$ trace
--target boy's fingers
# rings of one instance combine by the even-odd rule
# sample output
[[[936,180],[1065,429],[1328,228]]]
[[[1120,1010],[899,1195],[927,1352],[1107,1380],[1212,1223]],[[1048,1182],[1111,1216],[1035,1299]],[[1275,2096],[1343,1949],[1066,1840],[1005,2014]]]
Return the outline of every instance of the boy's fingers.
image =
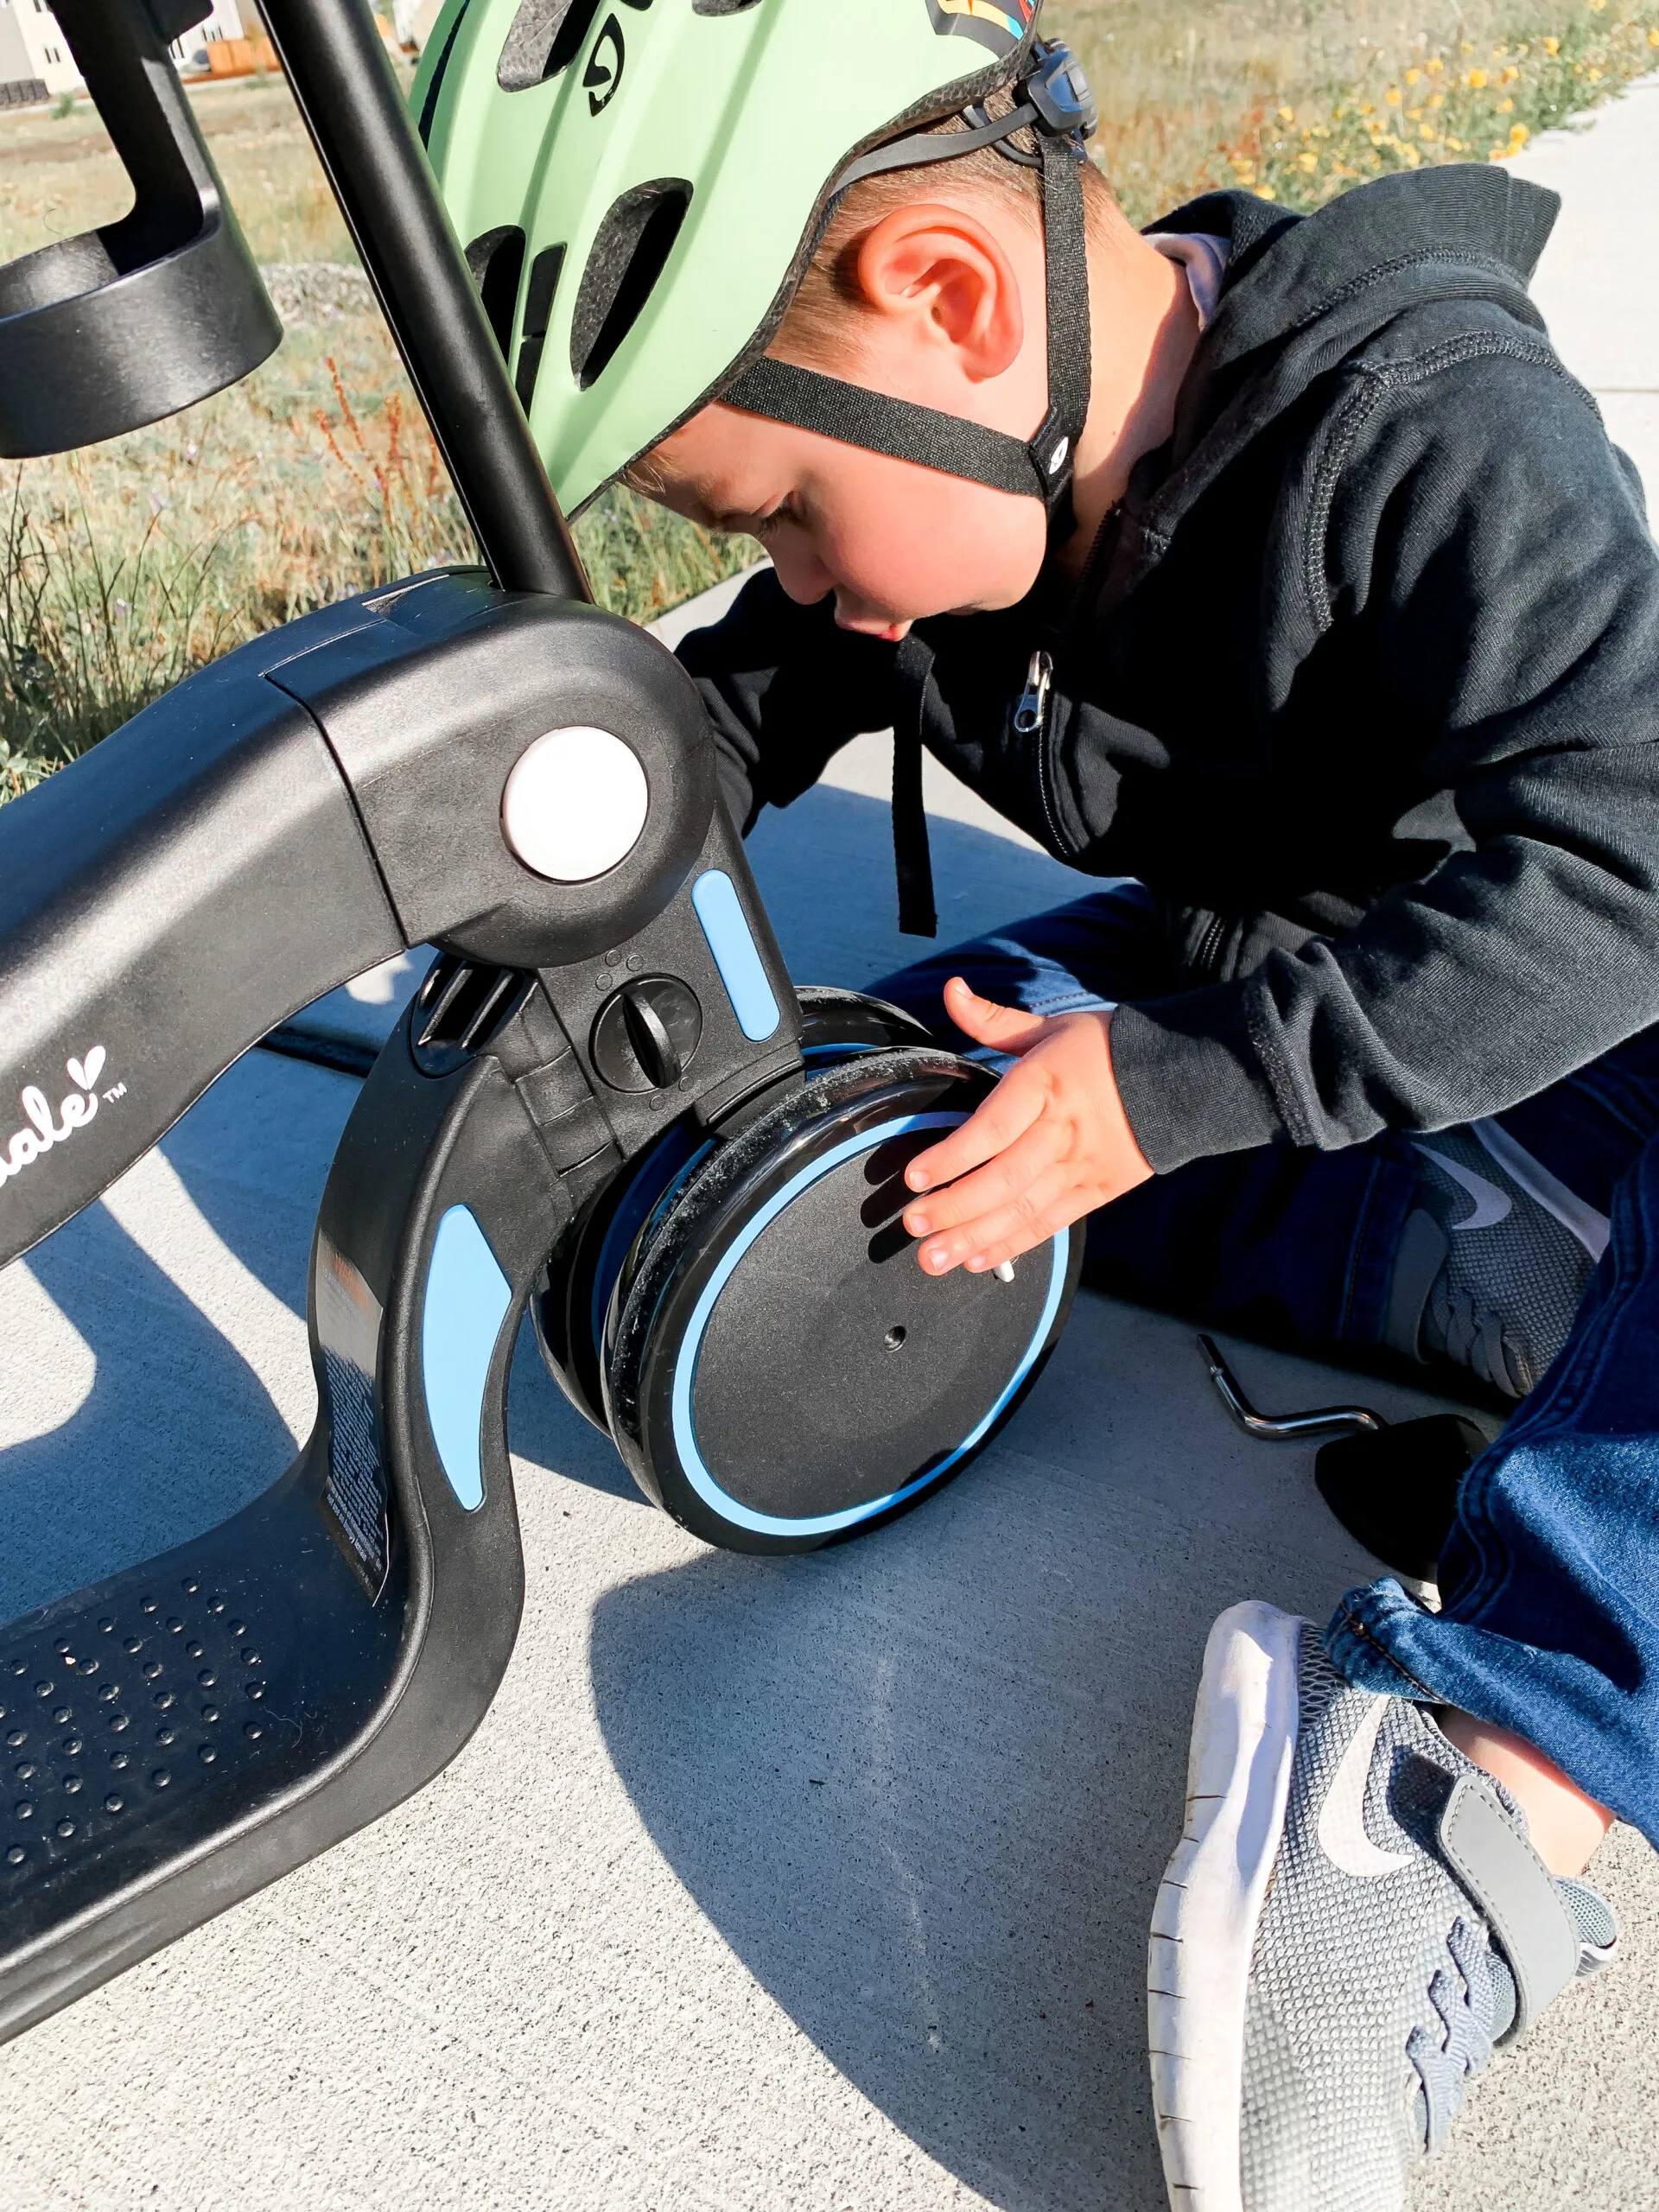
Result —
[[[975,993],[962,976],[951,977],[944,990],[945,1010],[957,1027],[977,1042],[1015,1055],[1029,1048],[1049,1027],[1047,1018],[1001,1004]]]
[[[1086,1210],[1086,1202],[1075,1197],[1075,1185],[1064,1166],[1055,1166],[1041,1174],[1012,1201],[992,1208],[960,1226],[925,1240],[918,1256],[925,1273],[938,1276],[963,1263],[976,1272],[1035,1249]]]
[[[1040,1116],[1046,1095],[1045,1084],[1017,1065],[1001,1082],[969,1119],[912,1160],[906,1173],[906,1184],[913,1192],[931,1191],[976,1168],[1017,1140]]]
[[[1063,1152],[1065,1139],[1052,1123],[1039,1118],[1012,1143],[997,1150],[981,1166],[906,1208],[904,1221],[912,1235],[923,1236],[973,1222],[999,1208],[1015,1202],[1049,1172]]]

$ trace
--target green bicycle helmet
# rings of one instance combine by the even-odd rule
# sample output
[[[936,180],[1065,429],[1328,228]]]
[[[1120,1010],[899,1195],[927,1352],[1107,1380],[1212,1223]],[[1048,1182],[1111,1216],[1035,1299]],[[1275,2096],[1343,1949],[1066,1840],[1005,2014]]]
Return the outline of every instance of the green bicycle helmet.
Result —
[[[447,0],[410,95],[422,137],[561,505],[574,513],[672,429],[713,398],[1043,500],[1058,531],[1069,515],[1071,458],[1088,405],[1090,365],[1080,161],[1096,113],[1080,69],[1065,49],[1037,38],[1038,0]],[[1048,265],[1049,411],[1028,442],[765,356],[842,194],[863,175],[956,157],[987,144],[1040,170]],[[931,126],[955,115],[963,127],[941,136]]]

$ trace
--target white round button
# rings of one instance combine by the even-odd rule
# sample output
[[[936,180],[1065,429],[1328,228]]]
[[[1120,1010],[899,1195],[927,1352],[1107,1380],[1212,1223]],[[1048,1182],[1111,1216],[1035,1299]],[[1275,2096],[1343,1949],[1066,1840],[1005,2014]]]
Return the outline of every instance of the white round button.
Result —
[[[584,882],[604,874],[621,861],[632,849],[644,828],[648,810],[648,787],[641,763],[630,747],[613,734],[594,727],[574,726],[550,731],[527,747],[507,777],[501,807],[504,834],[510,847],[524,866],[545,878],[563,882]]]

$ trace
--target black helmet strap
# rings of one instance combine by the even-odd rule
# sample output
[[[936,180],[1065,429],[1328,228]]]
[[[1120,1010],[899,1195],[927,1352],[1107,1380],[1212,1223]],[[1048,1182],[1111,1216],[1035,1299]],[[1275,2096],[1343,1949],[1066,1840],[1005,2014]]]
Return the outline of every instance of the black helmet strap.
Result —
[[[893,457],[1045,503],[1052,544],[1063,541],[1073,529],[1071,494],[1077,445],[1086,421],[1092,377],[1081,144],[1070,131],[1058,134],[1037,105],[1020,103],[1009,116],[957,134],[908,139],[856,162],[839,181],[842,191],[868,174],[945,159],[1001,141],[1022,126],[1034,129],[1040,162],[1045,244],[1048,410],[1029,441],[766,355],[753,361],[720,397],[730,405]]]

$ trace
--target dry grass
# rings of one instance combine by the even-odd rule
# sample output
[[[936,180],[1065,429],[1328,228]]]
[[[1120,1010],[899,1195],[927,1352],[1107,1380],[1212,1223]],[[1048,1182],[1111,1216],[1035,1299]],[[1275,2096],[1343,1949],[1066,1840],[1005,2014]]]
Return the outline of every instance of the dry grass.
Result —
[[[372,309],[290,327],[274,359],[245,383],[156,428],[72,456],[0,470],[0,801],[40,779],[213,655],[306,609],[422,568],[474,557],[470,535],[383,324]],[[1102,101],[1098,155],[1132,218],[1144,222],[1202,189],[1236,182],[1306,209],[1369,175],[1443,160],[1507,157],[1534,131],[1596,101],[1659,60],[1659,0],[1201,0],[1188,7],[1121,0],[1050,0],[1050,21],[1081,50]],[[282,83],[249,80],[195,96],[213,154],[261,263],[353,263],[345,228]],[[120,214],[131,196],[100,124],[84,104],[0,117],[0,260]],[[645,619],[747,563],[749,542],[717,540],[620,491],[585,517],[577,534],[602,602]]]
[[[477,558],[469,531],[379,315],[372,308],[290,326],[276,355],[245,383],[153,428],[64,458],[0,467],[0,801],[29,787],[214,654],[310,608],[422,569]],[[283,86],[248,80],[196,96],[213,153],[260,262],[355,264],[347,235]],[[0,119],[0,260],[120,214],[131,200],[126,181],[92,111],[84,102],[59,119],[47,108]],[[585,517],[576,534],[603,603],[645,620],[753,560],[748,541],[720,541],[619,492]]]
[[[251,78],[192,93],[193,105],[238,212],[262,261],[353,260],[344,222],[322,179],[286,87],[280,81]],[[131,190],[91,104],[82,99],[60,119],[45,106],[0,116],[0,260],[45,241],[112,219],[131,205]]]
[[[1133,220],[1145,224],[1203,190],[1241,183],[1304,212],[1370,175],[1440,161],[1505,158],[1535,132],[1592,105],[1659,62],[1659,0],[1212,0],[1141,8],[1127,0],[1065,0],[1052,13],[1083,55],[1103,107],[1096,153]]]

